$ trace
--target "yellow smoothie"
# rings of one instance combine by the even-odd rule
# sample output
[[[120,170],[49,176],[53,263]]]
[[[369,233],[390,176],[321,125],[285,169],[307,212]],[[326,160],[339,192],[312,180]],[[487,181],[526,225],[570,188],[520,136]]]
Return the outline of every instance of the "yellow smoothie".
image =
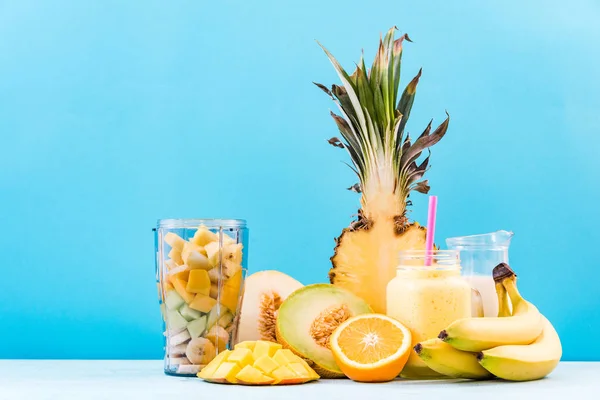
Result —
[[[460,275],[460,265],[439,265],[435,263],[431,266],[404,266],[402,264],[397,270],[397,276],[388,283],[387,290],[387,315],[396,319],[405,325],[411,332],[413,346],[422,341],[437,337],[441,331],[454,321],[462,318],[471,317],[471,289],[469,285]],[[428,368],[413,350],[402,373],[402,377],[413,378],[420,378],[435,377],[440,375]]]

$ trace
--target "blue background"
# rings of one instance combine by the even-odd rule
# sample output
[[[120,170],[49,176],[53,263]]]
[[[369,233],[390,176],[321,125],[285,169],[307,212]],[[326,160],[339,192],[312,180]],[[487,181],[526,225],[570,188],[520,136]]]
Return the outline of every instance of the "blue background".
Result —
[[[550,318],[563,338],[565,360],[600,360],[598,275],[600,147],[600,4],[593,1],[370,1],[215,1],[19,1],[0,1],[0,246],[3,254],[0,297],[0,358],[161,358],[160,320],[154,276],[152,228],[159,217],[216,217],[247,218],[251,231],[250,270],[281,269],[307,284],[326,280],[335,238],[357,210],[359,197],[345,190],[355,179],[342,163],[348,156],[324,142],[337,133],[328,113],[334,104],[310,82],[338,83],[334,70],[313,39],[321,40],[349,70],[364,47],[368,61],[372,60],[380,34],[395,24],[415,41],[404,48],[403,84],[424,67],[408,131],[419,133],[430,119],[441,123],[446,108],[452,117],[448,135],[434,147],[429,177],[434,193],[440,197],[437,238],[506,229],[515,231],[510,260],[520,275],[520,290]],[[425,223],[427,196],[415,194],[412,217]]]

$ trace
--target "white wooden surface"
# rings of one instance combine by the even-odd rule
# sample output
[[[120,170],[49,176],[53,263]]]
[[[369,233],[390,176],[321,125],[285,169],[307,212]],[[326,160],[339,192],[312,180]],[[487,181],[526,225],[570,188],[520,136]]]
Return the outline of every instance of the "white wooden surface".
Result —
[[[591,399],[600,400],[600,363],[563,363],[547,378],[539,381],[518,383],[498,381],[485,381],[479,382],[451,380],[427,381],[412,381],[400,380],[383,384],[361,384],[346,380],[325,380],[303,385],[272,387],[251,387],[210,384],[196,378],[182,378],[163,375],[162,361],[5,360],[0,360],[0,400],[25,399],[131,399],[232,400],[273,399],[324,400],[339,399],[388,400],[421,399],[451,400],[456,399],[501,400]]]

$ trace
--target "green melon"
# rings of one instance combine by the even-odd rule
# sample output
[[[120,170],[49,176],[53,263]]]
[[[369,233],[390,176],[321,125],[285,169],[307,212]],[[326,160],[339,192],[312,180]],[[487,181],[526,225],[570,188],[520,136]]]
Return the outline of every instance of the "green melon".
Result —
[[[349,318],[354,316],[373,312],[369,305],[362,299],[347,290],[328,284],[312,284],[299,289],[294,292],[284,301],[279,309],[276,324],[277,339],[282,345],[307,360],[312,368],[323,378],[341,378],[345,376],[337,365],[328,344],[329,336],[340,324]]]

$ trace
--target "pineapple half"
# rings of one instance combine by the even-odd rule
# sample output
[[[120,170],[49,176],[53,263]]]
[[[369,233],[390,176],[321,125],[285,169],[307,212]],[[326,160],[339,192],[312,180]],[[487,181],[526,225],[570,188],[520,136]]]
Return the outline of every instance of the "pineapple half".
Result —
[[[417,222],[411,223],[406,216],[410,192],[429,193],[428,181],[422,179],[428,167],[430,153],[423,161],[417,163],[422,152],[441,140],[448,128],[449,117],[432,132],[431,122],[414,142],[404,130],[409,117],[421,71],[411,80],[398,100],[402,50],[403,40],[411,41],[407,35],[394,39],[396,27],[392,27],[380,42],[377,54],[370,70],[366,68],[362,55],[354,73],[349,76],[328,50],[319,43],[332,63],[342,82],[342,86],[332,85],[330,89],[322,84],[314,83],[338,104],[341,115],[331,114],[343,139],[335,137],[328,141],[333,146],[346,149],[350,156],[353,170],[358,176],[359,182],[348,189],[362,194],[358,219],[350,224],[336,240],[335,252],[331,260],[333,266],[329,273],[331,283],[349,290],[366,300],[375,312],[386,313],[386,286],[395,275],[399,250],[424,249],[426,232]]]

